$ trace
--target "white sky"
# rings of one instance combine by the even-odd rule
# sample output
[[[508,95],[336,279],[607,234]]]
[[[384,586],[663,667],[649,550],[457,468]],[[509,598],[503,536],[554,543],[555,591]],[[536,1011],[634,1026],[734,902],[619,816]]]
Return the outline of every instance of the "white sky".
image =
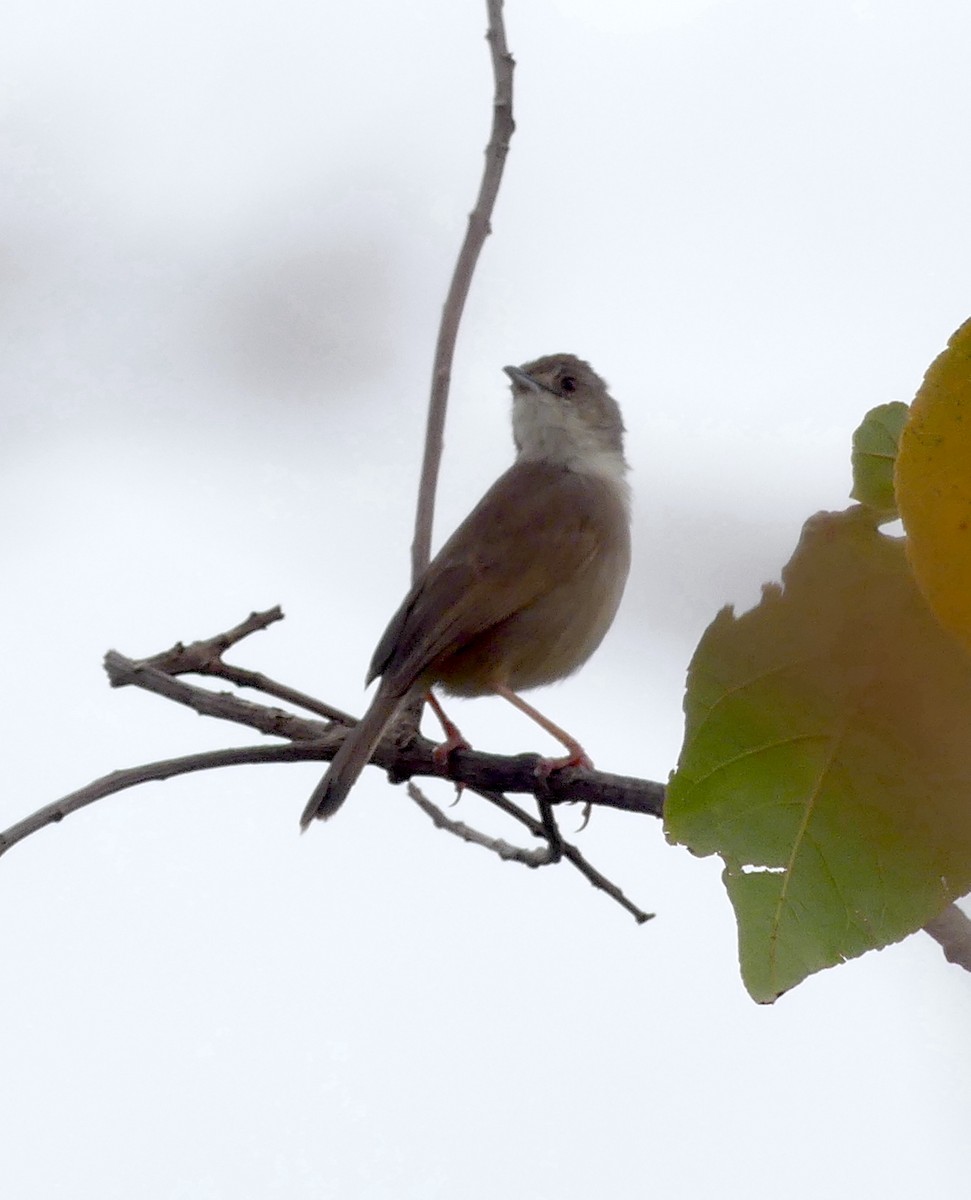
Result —
[[[733,919],[714,864],[665,845],[657,822],[597,812],[580,845],[658,919],[642,929],[566,867],[531,873],[437,834],[403,794],[369,771],[338,820],[299,839],[296,820],[319,771],[305,764],[184,779],[115,797],[29,840],[1,860],[4,1195],[199,1200],[247,1197],[690,1198],[785,1191],[790,1198],[966,1196],[971,984],[924,936],[815,978],[768,1010],[747,1000],[736,973]],[[427,383],[440,302],[477,184],[492,89],[480,0],[152,4],[7,0],[0,38],[0,530],[6,771],[0,825],[115,767],[258,738],[104,683],[99,658],[110,645],[137,656],[223,629],[255,608],[281,602],[288,620],[232,656],[355,711],[372,646],[404,588]],[[625,408],[636,499],[636,563],[622,613],[603,650],[577,678],[536,698],[607,769],[664,779],[678,754],[683,671],[701,631],[723,601],[750,604],[786,559],[807,514],[846,503],[850,433],[870,405],[912,397],[925,368],[971,309],[970,9],[966,3],[509,0],[519,130],[458,349],[438,528],[448,531],[510,459],[505,364],[566,348],[592,360]],[[516,714],[483,700],[457,708],[465,732],[484,749],[544,749]],[[456,815],[514,835],[465,799]]]

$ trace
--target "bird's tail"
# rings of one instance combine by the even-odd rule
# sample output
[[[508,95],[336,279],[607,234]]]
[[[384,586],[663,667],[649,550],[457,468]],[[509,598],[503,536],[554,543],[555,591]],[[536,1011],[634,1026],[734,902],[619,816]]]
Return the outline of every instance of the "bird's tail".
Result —
[[[364,716],[348,733],[333,759],[327,772],[315,790],[303,812],[300,821],[301,830],[305,831],[314,818],[327,819],[334,815],[344,801],[373,753],[374,749],[403,699],[399,689],[388,686],[383,682]]]

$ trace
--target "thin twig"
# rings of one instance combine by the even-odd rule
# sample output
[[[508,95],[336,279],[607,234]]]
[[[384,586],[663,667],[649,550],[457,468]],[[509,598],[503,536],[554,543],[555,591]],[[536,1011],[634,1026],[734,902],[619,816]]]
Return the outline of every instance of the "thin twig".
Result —
[[[168,650],[142,660],[170,674],[176,674],[179,670],[192,671],[203,671],[211,659],[218,658],[227,650],[255,632],[265,630],[270,625],[285,618],[281,608],[278,604],[267,610],[252,612],[234,627],[205,639],[198,640],[187,645],[179,641]]]
[[[293,742],[282,745],[264,745],[214,750],[137,766],[112,772],[37,810],[0,833],[0,855],[25,838],[98,800],[150,781],[164,780],[188,773],[228,766],[259,763],[278,763],[315,760],[320,757],[321,747],[318,742]]]
[[[559,854],[554,853],[548,843],[540,849],[529,851],[512,847],[500,839],[491,839],[461,822],[455,822],[448,818],[413,785],[409,785],[409,795],[433,821],[435,825],[462,838],[491,850],[506,860],[522,862],[529,867],[551,865],[562,858],[568,860],[596,889],[601,890],[633,916],[639,925],[653,918],[654,914],[641,910],[629,900],[620,888],[590,864],[575,846],[560,839]],[[536,838],[546,838],[544,825],[503,796],[491,793],[478,792],[483,797],[519,820]]]
[[[541,790],[536,798],[545,837],[548,843],[551,861],[559,861],[562,856],[564,845],[564,840],[555,819],[553,811],[553,801]]]
[[[478,257],[491,228],[490,223],[514,127],[512,107],[514,60],[508,52],[502,15],[502,0],[487,0],[489,43],[495,84],[491,135],[485,153],[484,169],[476,204],[469,217],[468,227],[455,267],[442,314],[436,345],[426,431],[424,455],[418,497],[412,555],[412,580],[416,580],[429,563],[436,489],[443,447],[444,427],[452,365],[459,326]]]
[[[467,842],[481,846],[496,854],[505,861],[517,861],[531,868],[535,868],[551,863],[550,850],[548,845],[529,850],[511,844],[500,838],[493,838],[460,821],[449,818],[433,803],[424,794],[414,783],[408,783],[408,795],[430,818],[436,827],[447,831]]]
[[[356,723],[356,718],[336,707],[277,681],[261,673],[234,666],[219,659],[214,661],[208,670],[200,673],[224,679],[236,686],[259,691],[318,715],[328,721],[350,726]]]
[[[173,677],[188,673],[221,678],[237,686],[253,689],[314,713],[328,720],[350,725],[355,724],[355,718],[335,707],[279,682],[261,673],[230,665],[222,661],[225,651],[253,632],[264,629],[270,624],[283,619],[284,615],[279,605],[261,612],[254,612],[232,629],[186,645],[179,642],[168,650],[139,661],[140,665],[156,668]],[[112,686],[124,686],[128,681],[111,678]]]
[[[641,910],[628,899],[619,887],[589,864],[576,847],[569,843],[563,842],[563,858],[570,862],[595,888],[604,892],[632,915],[638,924],[642,924],[654,918],[655,914]]]
[[[216,693],[204,688],[192,685],[172,676],[145,660],[133,660],[112,650],[105,655],[104,666],[113,687],[136,686],[181,704],[204,716],[212,716],[256,729],[267,735],[302,741],[319,739],[328,729],[320,722],[298,717],[281,709],[258,705],[226,692]]]

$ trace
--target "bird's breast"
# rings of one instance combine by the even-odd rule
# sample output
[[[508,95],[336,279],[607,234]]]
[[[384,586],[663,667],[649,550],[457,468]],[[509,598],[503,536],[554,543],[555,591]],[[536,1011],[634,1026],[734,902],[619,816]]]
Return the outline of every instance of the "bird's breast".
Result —
[[[498,681],[518,692],[563,679],[578,669],[598,647],[614,619],[626,582],[630,561],[629,515],[626,492],[613,481],[594,475],[572,485],[564,499],[570,511],[557,514],[555,496],[549,517],[557,531],[576,528],[576,540],[564,542],[558,534],[545,540],[537,530],[536,559],[548,556],[543,585],[531,601],[501,621],[475,635],[436,664],[435,677],[446,692],[470,697],[491,692]]]

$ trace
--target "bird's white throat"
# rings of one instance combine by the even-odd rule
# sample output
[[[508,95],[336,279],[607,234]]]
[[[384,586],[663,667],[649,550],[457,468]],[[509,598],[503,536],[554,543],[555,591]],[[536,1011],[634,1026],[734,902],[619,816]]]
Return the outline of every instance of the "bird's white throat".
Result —
[[[605,432],[588,423],[580,414],[554,397],[529,395],[514,395],[512,422],[519,460],[557,463],[577,472],[599,476],[617,486],[626,501],[629,497],[629,486],[626,480],[628,468],[622,452],[609,443]]]

